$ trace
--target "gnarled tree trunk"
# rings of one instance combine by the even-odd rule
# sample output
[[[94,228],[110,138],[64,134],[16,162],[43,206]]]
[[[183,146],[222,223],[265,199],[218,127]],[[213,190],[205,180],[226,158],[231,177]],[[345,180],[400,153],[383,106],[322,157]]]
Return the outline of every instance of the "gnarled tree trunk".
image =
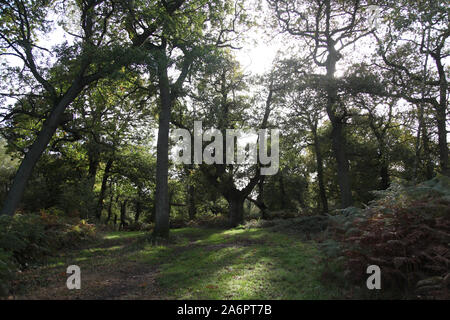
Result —
[[[243,223],[244,221],[244,200],[246,199],[238,195],[232,195],[227,198],[227,200],[229,204],[229,227],[235,227]]]

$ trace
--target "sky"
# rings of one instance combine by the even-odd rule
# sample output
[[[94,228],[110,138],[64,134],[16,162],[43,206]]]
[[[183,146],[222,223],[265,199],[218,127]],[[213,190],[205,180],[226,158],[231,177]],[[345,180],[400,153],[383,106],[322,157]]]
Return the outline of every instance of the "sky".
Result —
[[[270,40],[259,30],[252,30],[254,31],[247,36],[253,41],[247,41],[240,50],[235,50],[235,55],[245,73],[250,73],[254,75],[264,73],[269,71],[280,47],[279,39],[277,38]],[[254,40],[257,43],[252,43]]]

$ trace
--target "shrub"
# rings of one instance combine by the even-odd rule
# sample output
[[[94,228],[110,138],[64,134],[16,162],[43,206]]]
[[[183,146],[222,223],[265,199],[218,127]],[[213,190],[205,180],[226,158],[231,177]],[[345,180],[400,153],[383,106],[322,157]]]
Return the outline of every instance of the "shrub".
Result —
[[[16,265],[12,261],[12,253],[0,248],[0,280],[1,278],[0,285],[0,296],[8,295],[9,290],[9,284],[15,277],[16,269]]]
[[[44,256],[50,254],[54,251],[66,247],[72,247],[78,245],[80,242],[92,239],[95,235],[95,227],[84,220],[62,217],[56,209],[49,210],[41,210],[40,214],[17,214],[13,216],[0,216],[0,295],[4,295],[8,293],[11,281],[18,270],[24,269]]]
[[[186,226],[193,227],[199,227],[220,228],[227,228],[229,225],[229,223],[227,215],[220,214],[214,215],[216,214],[206,213],[202,213],[197,215],[195,220],[187,222]]]
[[[359,283],[365,283],[367,266],[375,264],[382,269],[383,288],[406,292],[406,296],[444,298],[448,293],[448,275],[450,264],[450,187],[449,178],[441,176],[413,187],[403,187],[399,185],[394,185],[384,192],[376,192],[379,198],[371,203],[365,210],[350,209],[332,218],[332,226],[331,230],[335,239],[339,241],[341,246],[341,259],[344,258],[348,276]]]
[[[130,225],[126,227],[126,230],[131,231],[150,231],[152,228],[152,224],[142,222],[138,221],[139,222],[134,222],[130,224]]]
[[[28,262],[32,261],[44,253],[48,253],[47,244],[47,240],[45,236],[45,227],[38,215],[17,215],[13,217],[2,215],[4,216],[0,216],[0,248],[6,252],[11,253],[13,262],[21,266],[26,266]]]

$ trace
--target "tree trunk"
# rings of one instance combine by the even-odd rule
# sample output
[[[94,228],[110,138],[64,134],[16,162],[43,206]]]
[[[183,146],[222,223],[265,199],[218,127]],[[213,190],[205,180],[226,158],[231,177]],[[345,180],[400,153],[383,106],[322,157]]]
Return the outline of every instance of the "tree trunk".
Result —
[[[95,152],[89,152],[88,156],[89,158],[88,180],[89,186],[89,191],[93,191],[95,183],[98,168],[99,164],[98,154]]]
[[[22,161],[16,174],[12,185],[4,202],[1,214],[12,215],[14,214],[19,205],[26,187],[27,183],[30,178],[34,168],[51,139],[61,121],[65,110],[70,103],[75,99],[82,89],[82,85],[73,85],[52,110],[48,119],[44,123],[42,128],[35,141],[32,145]]]
[[[323,214],[328,212],[328,205],[325,186],[324,182],[323,165],[322,152],[321,154],[319,140],[317,134],[317,132],[315,128],[313,128],[314,144],[314,149],[316,158],[317,170],[317,177],[319,188],[319,195],[321,203],[322,210]]]
[[[127,226],[126,217],[127,204],[128,200],[124,200],[121,205],[120,220],[120,224],[119,229],[122,229],[122,231],[124,227]]]
[[[389,172],[388,169],[388,165],[387,161],[382,158],[381,161],[380,173],[381,181],[381,188],[382,190],[386,190],[389,186],[390,182]],[[384,155],[381,155],[381,157],[384,157]]]
[[[264,184],[265,176],[262,176],[259,181],[258,184],[258,195],[256,200],[257,200],[255,204],[257,205],[261,212],[261,218],[265,220],[266,220],[269,218],[268,213],[268,209],[264,201]]]
[[[332,125],[332,145],[337,164],[337,176],[340,189],[341,203],[341,207],[344,208],[351,206],[353,202],[352,200],[351,187],[349,172],[349,163],[347,157],[345,143],[345,139],[343,131],[343,118],[337,114],[336,109],[338,105],[338,93],[336,84],[336,80],[334,76],[336,68],[337,58],[337,53],[332,42],[328,45],[327,70],[327,76],[328,82],[326,90],[327,92],[327,105],[326,107],[329,118]]]
[[[135,223],[138,223],[142,210],[142,208],[141,203],[139,198],[136,202],[136,210],[135,219]]]
[[[449,155],[449,151],[447,141],[447,132],[446,128],[447,112],[447,98],[448,82],[446,76],[445,70],[441,60],[441,54],[439,50],[436,54],[432,55],[435,61],[438,71],[440,81],[439,90],[440,95],[439,104],[436,111],[436,119],[438,130],[438,136],[439,154],[441,170],[444,175],[450,176]]]
[[[446,108],[440,106],[437,112],[437,120],[438,134],[439,154],[441,170],[442,174],[450,176],[449,156],[448,158],[449,151],[447,143],[446,117]]]
[[[135,205],[136,210],[135,217],[135,223],[137,223],[138,222],[142,211],[141,195],[142,193],[140,188],[138,191],[138,194]]]
[[[349,172],[349,166],[348,161],[345,150],[344,139],[342,129],[342,123],[338,122],[332,122],[332,143],[335,156],[337,164],[337,173],[338,181],[340,189],[341,201],[341,207],[344,208],[351,206],[353,201],[352,200]]]
[[[431,157],[432,152],[429,145],[430,140],[429,139],[427,126],[424,120],[422,127],[422,137],[424,154],[425,168],[425,175],[427,180],[429,180],[433,178],[433,174],[434,168],[433,163]]]
[[[155,226],[153,234],[154,236],[167,238],[169,235],[169,212],[168,173],[169,161],[168,157],[169,147],[169,130],[171,107],[172,101],[170,91],[170,85],[167,73],[167,59],[164,47],[164,51],[161,56],[158,65],[159,88],[160,98],[159,125],[158,129],[157,154],[156,177],[155,204]]]
[[[114,196],[111,188],[110,202],[109,200],[108,209],[108,213],[106,221],[106,224],[108,224],[111,218],[112,212],[113,196]]]
[[[151,207],[150,214],[151,212],[149,219],[150,222],[153,223],[155,222],[155,217],[156,213],[155,206],[154,203]]]
[[[421,145],[420,143],[421,139],[421,135],[422,129],[421,131],[422,123],[422,106],[418,105],[418,124],[417,133],[415,139],[415,155],[414,159],[413,176],[413,180],[415,184],[417,182],[418,174],[421,158]]]
[[[116,229],[117,221],[117,214],[115,214],[114,217],[114,229]]]
[[[105,195],[106,188],[108,177],[109,179],[109,173],[113,163],[113,159],[111,157],[107,162],[105,167],[104,174],[102,179],[102,183],[98,201],[96,211],[96,217],[99,221],[100,220],[102,211],[103,209],[103,202]]]
[[[195,193],[195,189],[193,185],[191,183],[188,187],[189,206],[188,208],[189,218],[190,220],[194,220],[196,215],[196,210]]]
[[[240,197],[236,195],[233,195],[227,199],[229,204],[229,227],[234,228],[232,227],[236,227],[244,222],[243,217],[244,219],[244,202],[245,198]]]

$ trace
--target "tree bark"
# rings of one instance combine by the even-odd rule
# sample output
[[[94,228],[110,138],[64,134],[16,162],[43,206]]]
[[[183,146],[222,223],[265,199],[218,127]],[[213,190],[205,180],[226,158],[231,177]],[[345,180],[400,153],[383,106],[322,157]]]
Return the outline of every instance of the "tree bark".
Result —
[[[93,191],[95,183],[98,167],[100,162],[96,151],[90,151],[88,152],[89,164],[88,174],[89,190]]]
[[[107,162],[105,168],[102,180],[101,188],[97,205],[96,212],[96,217],[99,221],[100,220],[102,211],[103,209],[103,203],[105,195],[106,187],[109,176],[110,170],[114,161],[111,157]]]
[[[169,129],[172,100],[170,92],[170,84],[167,73],[167,59],[165,51],[165,46],[163,46],[158,64],[158,72],[160,100],[159,123],[158,131],[157,150],[156,179],[155,204],[155,227],[153,232],[153,236],[167,238],[169,235],[169,213],[170,209],[169,205],[168,182],[168,176],[169,158],[168,160]]]
[[[346,152],[345,139],[343,131],[343,117],[338,115],[336,112],[336,108],[339,102],[335,76],[336,66],[338,55],[334,47],[334,43],[328,43],[328,54],[326,66],[327,71],[327,75],[326,77],[328,82],[326,87],[327,97],[327,103],[326,107],[329,118],[332,125],[332,145],[337,164],[337,176],[340,189],[341,203],[341,207],[344,208],[351,206],[353,202],[352,198],[349,171],[349,164]]]
[[[258,183],[258,194],[255,205],[256,204],[257,205],[261,212],[261,218],[265,220],[266,220],[269,218],[268,213],[268,209],[264,201],[264,184],[265,176],[261,176],[261,177]]]
[[[108,224],[111,218],[112,212],[113,196],[114,196],[112,192],[112,189],[111,191],[110,200],[108,206],[108,213],[107,218],[105,223]]]
[[[327,213],[329,209],[328,208],[328,203],[326,194],[325,183],[324,185],[323,163],[322,154],[320,150],[320,145],[317,133],[317,129],[313,128],[314,148],[316,158],[317,170],[317,177],[319,188],[319,195],[321,203],[322,211],[323,213]]]
[[[139,197],[136,201],[136,209],[135,218],[135,222],[136,224],[139,220],[142,210],[142,206],[140,198]]]
[[[342,123],[338,122],[332,122],[332,143],[335,156],[337,163],[337,173],[338,181],[340,189],[341,201],[341,207],[344,208],[351,206],[353,202],[351,193],[349,171],[349,166],[345,150]]]
[[[115,214],[114,217],[114,230],[116,228],[117,222],[117,214]]]
[[[126,217],[127,204],[128,200],[127,199],[123,201],[121,205],[120,220],[120,224],[119,229],[122,229],[122,231],[124,227],[127,226]]]
[[[231,195],[227,200],[229,204],[229,227],[231,228],[236,227],[244,222],[244,202],[245,198],[243,198],[237,195]]]
[[[422,129],[422,140],[424,153],[425,169],[425,176],[427,180],[429,180],[433,178],[433,174],[434,168],[433,163],[431,158],[431,154],[432,152],[429,145],[430,142],[428,134],[428,129],[426,124],[424,120],[423,122]]]
[[[435,60],[438,71],[440,82],[439,89],[440,97],[436,112],[436,119],[438,130],[438,139],[440,162],[441,170],[444,175],[450,176],[449,155],[449,151],[447,141],[447,132],[446,128],[447,112],[447,96],[448,84],[446,76],[444,67],[440,58],[440,49],[437,55],[432,55]]]
[[[383,159],[384,155],[379,156],[381,157],[380,175],[381,179],[381,188],[382,190],[386,190],[389,187],[390,181],[389,173],[388,168],[388,163]]]

